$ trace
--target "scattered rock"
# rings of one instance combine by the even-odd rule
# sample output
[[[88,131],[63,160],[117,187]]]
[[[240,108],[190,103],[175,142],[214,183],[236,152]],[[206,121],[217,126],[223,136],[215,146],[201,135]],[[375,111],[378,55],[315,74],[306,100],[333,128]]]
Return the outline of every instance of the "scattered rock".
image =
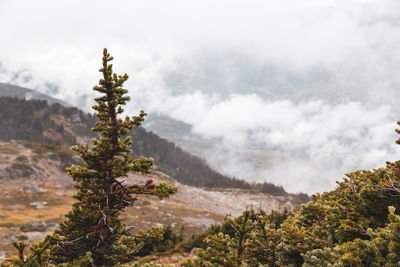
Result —
[[[44,239],[44,237],[49,233],[47,232],[28,232],[24,234],[28,237],[28,242],[36,242]]]
[[[30,206],[32,206],[37,209],[48,209],[48,208],[47,204],[49,204],[45,201],[41,202],[32,202],[31,201]]]
[[[48,157],[50,160],[59,162],[60,160],[59,154],[58,156],[56,153],[51,153],[47,155],[49,156]]]
[[[295,207],[294,206],[291,201],[288,200],[285,204],[286,207],[290,210],[291,210]]]
[[[79,123],[82,122],[82,120],[79,114],[77,112],[75,115],[74,113],[71,117],[71,119],[74,123],[75,122]]]
[[[24,177],[29,177],[32,175],[37,174],[36,170],[30,166],[28,164],[19,162],[16,162],[11,165],[11,166],[6,168],[5,171],[7,176],[5,177],[11,177],[15,178]]]
[[[4,251],[0,251],[0,260],[4,260],[6,257],[6,255]]]
[[[143,200],[142,203],[142,205],[147,206],[145,205],[149,205],[152,203],[146,200]]]
[[[52,222],[38,221],[40,222],[30,222],[31,225],[37,228],[42,228],[46,229],[53,228],[57,226],[57,224]]]
[[[1,168],[0,169],[0,178],[9,178],[9,173],[5,170],[7,169]]]
[[[6,235],[1,236],[1,243],[4,244],[11,244],[12,242],[17,240],[17,239],[14,235],[10,234],[6,234]]]
[[[197,247],[193,247],[190,252],[190,255],[196,255],[196,253],[198,249]]]
[[[188,225],[202,227],[202,228],[206,228],[217,222],[212,219],[206,218],[205,218],[184,217],[183,219],[182,217],[183,222]]]
[[[29,185],[25,185],[21,188],[26,192],[31,193],[43,193],[49,191],[45,189],[38,186],[34,184],[27,184]]]

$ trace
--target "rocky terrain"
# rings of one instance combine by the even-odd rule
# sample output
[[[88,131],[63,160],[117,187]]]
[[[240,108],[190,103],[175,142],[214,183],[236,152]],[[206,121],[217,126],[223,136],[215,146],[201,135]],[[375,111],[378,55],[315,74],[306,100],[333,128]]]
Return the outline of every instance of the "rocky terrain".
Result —
[[[73,200],[74,189],[72,180],[65,172],[65,166],[78,161],[70,151],[66,151],[54,146],[39,146],[28,142],[16,141],[0,142],[0,259],[5,257],[15,252],[10,245],[13,240],[24,240],[30,242],[36,241],[41,239],[55,228],[59,222],[63,220],[63,215],[68,211]],[[134,206],[129,208],[126,213],[126,223],[135,230],[144,229],[153,226],[169,225],[178,231],[183,225],[185,236],[203,230],[212,224],[222,222],[227,213],[237,217],[245,208],[262,209],[266,211],[279,210],[286,208],[291,209],[298,204],[293,196],[275,196],[239,189],[212,189],[199,188],[181,184],[162,172],[155,171],[146,176],[132,172],[126,179],[127,184],[144,183],[148,179],[153,179],[155,183],[164,182],[174,184],[178,189],[178,193],[170,198],[163,200],[147,196],[140,196]]]

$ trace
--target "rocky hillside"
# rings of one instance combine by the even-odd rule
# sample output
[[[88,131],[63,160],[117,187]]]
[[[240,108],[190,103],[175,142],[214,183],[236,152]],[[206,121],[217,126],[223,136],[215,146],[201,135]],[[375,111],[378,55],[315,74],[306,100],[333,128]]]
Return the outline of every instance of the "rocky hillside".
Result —
[[[43,144],[63,145],[68,146],[78,144],[87,144],[91,138],[95,137],[91,129],[96,124],[96,117],[90,114],[85,113],[76,108],[65,107],[58,103],[50,104],[41,100],[28,100],[6,97],[0,97],[0,140],[6,141],[15,140],[22,140],[31,141]],[[270,194],[284,196],[289,194],[283,188],[269,183],[251,184],[239,179],[223,175],[210,168],[203,159],[186,152],[174,144],[142,128],[135,128],[131,134],[134,140],[134,156],[139,157],[143,156],[154,158],[156,169],[173,177],[178,181],[184,184],[212,188],[233,188],[250,189]],[[308,200],[306,195],[301,194],[297,197]]]
[[[14,141],[10,142],[0,142],[0,259],[10,252],[15,253],[10,246],[12,240],[26,240],[30,242],[39,240],[62,220],[63,216],[70,208],[74,189],[71,178],[67,176],[64,170],[66,164],[77,162],[76,158],[66,150],[54,145],[47,145],[23,141]],[[162,200],[152,197],[141,197],[137,204],[127,210],[125,221],[136,230],[147,228],[156,225],[171,225],[173,229],[179,230],[184,225],[186,236],[204,229],[213,224],[222,222],[226,214],[237,216],[246,208],[262,209],[266,211],[279,210],[286,208],[290,209],[299,204],[299,198],[293,195],[281,196],[276,196],[240,189],[204,189],[181,184],[164,173],[156,171],[146,176],[134,173],[130,174],[126,181],[131,184],[144,183],[148,179],[152,179],[157,183],[164,181],[171,183],[178,187],[178,193],[167,200]]]

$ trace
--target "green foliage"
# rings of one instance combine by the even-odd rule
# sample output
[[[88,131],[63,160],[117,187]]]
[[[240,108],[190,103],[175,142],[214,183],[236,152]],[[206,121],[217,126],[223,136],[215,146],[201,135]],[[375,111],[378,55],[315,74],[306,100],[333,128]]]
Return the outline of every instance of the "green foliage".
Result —
[[[263,193],[268,194],[275,196],[285,196],[289,195],[282,186],[279,186],[266,182],[262,183],[255,183],[251,185],[252,189],[257,190]]]
[[[71,150],[63,146],[58,145],[51,143],[38,143],[33,141],[23,140],[18,140],[17,142],[25,147],[30,149],[35,153],[41,155],[45,154],[50,152],[57,153],[61,151],[64,153],[68,153],[69,155],[73,155],[72,154]]]
[[[73,260],[72,262],[66,263],[62,263],[57,265],[57,267],[73,267],[77,266],[82,267],[89,267],[93,266],[93,260],[90,252],[85,253],[87,254],[81,256],[77,259]]]
[[[49,236],[41,242],[31,244],[29,248],[31,252],[27,257],[25,254],[25,248],[27,247],[27,243],[21,241],[12,243],[17,250],[19,254],[15,257],[10,258],[1,266],[5,266],[34,267],[38,267],[47,266],[48,262],[49,253],[48,249],[50,245]]]
[[[131,255],[139,256],[140,251],[145,244],[145,242],[149,240],[153,240],[156,242],[162,240],[163,234],[164,229],[159,227],[154,227],[144,231],[139,231],[138,233],[134,234],[127,235],[122,238],[120,242],[114,245],[115,251],[119,252],[117,254],[116,263],[122,263],[131,262],[133,258]]]
[[[156,239],[154,238],[150,238],[144,241],[143,245],[137,255],[140,256],[144,256],[149,255],[156,252],[165,252],[171,250],[177,246],[177,244],[183,241],[183,227],[181,228],[179,233],[176,233],[170,225],[169,225],[163,229],[163,232],[161,238]]]
[[[242,215],[235,219],[227,217],[224,224],[220,228],[213,226],[208,231],[214,231],[220,229],[224,231],[206,236],[203,240],[205,247],[198,250],[197,257],[194,261],[187,260],[183,265],[188,267],[193,266],[262,266],[259,264],[268,263],[273,267],[277,257],[274,252],[279,241],[278,229],[284,220],[289,216],[289,212],[285,210],[281,213],[273,211],[270,215],[266,215],[263,211],[257,213],[252,210],[247,210]]]
[[[121,140],[121,136],[126,136],[134,126],[139,127],[144,119],[145,114],[142,110],[138,116],[121,118],[117,117],[124,112],[122,106],[129,102],[129,97],[125,95],[128,91],[122,87],[124,82],[128,79],[128,75],[119,76],[112,71],[112,64],[108,63],[113,59],[104,48],[103,59],[103,64],[100,71],[104,76],[93,89],[103,95],[95,99],[97,103],[93,107],[99,120],[93,129],[100,137],[92,139],[92,146],[79,145],[72,148],[80,155],[84,165],[80,166],[73,165],[66,170],[76,183],[78,191],[74,197],[77,201],[73,205],[71,211],[65,215],[67,219],[59,225],[59,227],[52,236],[51,260],[55,263],[69,263],[85,255],[89,251],[94,265],[99,266],[110,266],[117,263],[127,262],[134,259],[145,239],[153,234],[160,235],[155,229],[150,232],[144,232],[139,235],[132,235],[126,228],[120,217],[121,213],[129,206],[133,205],[138,195],[147,194],[163,198],[176,192],[176,188],[165,184],[155,185],[152,180],[148,180],[145,185],[126,185],[122,179],[130,171],[140,171],[146,174],[152,165],[152,159],[134,159],[131,155],[132,140],[129,136]]]
[[[396,140],[396,144],[399,144],[400,146],[400,138]],[[395,129],[396,133],[400,134],[400,129]],[[396,123],[399,125],[400,127],[400,121]]]
[[[201,259],[200,264],[206,266],[241,266],[245,261],[245,255],[247,252],[247,243],[250,237],[252,228],[252,222],[250,218],[250,211],[245,211],[244,214],[235,220],[228,217],[227,219],[233,229],[234,236],[232,238],[227,234],[220,233],[206,237],[205,241],[207,244],[207,249],[199,249],[198,254],[199,258]]]
[[[16,171],[20,172],[22,176],[27,177],[34,173],[34,169],[26,162],[16,161],[11,164],[10,169]]]
[[[400,218],[396,213],[400,204],[398,200],[400,193],[400,161],[392,163],[388,161],[386,168],[382,168],[371,171],[358,171],[348,174],[346,179],[337,183],[336,189],[326,193],[314,195],[312,201],[304,204],[292,213],[273,213],[269,215],[261,214],[254,216],[247,217],[248,211],[235,220],[228,221],[233,227],[234,235],[221,232],[212,234],[205,238],[207,247],[199,249],[195,261],[187,261],[183,266],[325,266],[400,266]]]
[[[173,265],[169,265],[159,264],[149,263],[141,264],[137,262],[136,263],[130,264],[118,265],[118,267],[140,267],[138,266],[143,267],[176,267]]]
[[[37,154],[36,156],[40,158],[46,154],[48,154],[49,158],[55,160],[60,160],[60,166],[59,164],[60,169],[64,171],[66,167],[72,164],[78,164],[80,160],[76,158],[70,148],[60,145],[49,143],[39,143],[31,141],[23,140],[18,140],[17,143],[22,145],[27,148],[31,149],[33,152]],[[25,165],[20,167],[26,169],[28,165],[27,166],[26,161],[17,160],[20,165]]]
[[[45,227],[37,226],[33,225],[29,223],[25,223],[20,226],[20,231],[25,232],[31,232],[36,231],[43,232],[47,229]]]
[[[78,153],[82,161],[83,165],[73,165],[66,169],[68,173],[76,183],[77,192],[74,196],[76,202],[72,205],[72,209],[66,216],[66,220],[62,222],[52,235],[47,236],[43,242],[30,245],[31,255],[26,258],[23,254],[26,243],[13,243],[19,252],[19,256],[9,261],[18,266],[42,266],[50,264],[62,266],[109,266],[132,261],[146,240],[150,238],[161,238],[163,234],[163,229],[155,228],[134,234],[130,232],[122,221],[121,215],[127,207],[133,205],[139,195],[153,195],[161,199],[175,193],[177,189],[164,183],[156,186],[151,179],[142,185],[127,185],[123,179],[129,171],[138,171],[147,174],[153,163],[152,159],[143,158],[137,159],[133,158],[131,149],[132,141],[131,137],[127,136],[133,127],[139,127],[146,114],[142,110],[138,116],[118,118],[124,111],[122,107],[129,101],[129,97],[125,95],[128,91],[122,87],[128,77],[127,75],[119,76],[112,71],[112,65],[108,63],[113,59],[104,48],[103,59],[103,65],[100,71],[104,77],[94,89],[103,95],[94,100],[98,103],[92,107],[97,111],[98,121],[93,129],[98,134],[98,138],[93,138],[91,147],[84,145],[74,146],[73,150]],[[47,148],[35,143],[27,142],[34,148],[45,152]],[[54,104],[54,112],[60,112],[61,106]]]
[[[385,227],[381,227],[375,230],[369,229],[368,234],[371,239],[365,240],[358,238],[354,240],[344,243],[333,248],[327,248],[319,250],[307,252],[305,255],[305,262],[304,266],[315,266],[316,263],[323,265],[331,264],[331,266],[399,266],[400,262],[400,257],[399,253],[400,245],[400,217],[394,213],[395,210],[393,206],[389,207],[390,213],[388,217],[389,219],[389,224]]]
[[[221,232],[225,234],[233,235],[233,229],[227,220],[222,224],[215,224],[210,226],[207,230],[202,233],[198,233],[194,234],[189,238],[183,242],[182,246],[186,251],[190,251],[194,248],[206,248],[206,245],[204,241],[207,236],[213,235],[217,234]]]
[[[19,162],[28,162],[29,160],[27,156],[23,155],[20,155],[16,157],[15,160]]]
[[[56,116],[67,119],[73,117],[76,113],[81,119],[82,123],[89,123],[94,120],[91,115],[85,114],[77,109],[63,107],[59,104],[48,105],[46,101],[40,100],[29,100],[7,97],[0,97],[0,140],[27,140],[42,143],[53,143],[71,145],[76,142],[73,132],[65,131],[61,120],[56,120]],[[85,125],[77,125],[75,132],[88,132],[83,130],[87,128]],[[64,110],[73,110],[75,114],[72,114],[68,117],[64,115]]]

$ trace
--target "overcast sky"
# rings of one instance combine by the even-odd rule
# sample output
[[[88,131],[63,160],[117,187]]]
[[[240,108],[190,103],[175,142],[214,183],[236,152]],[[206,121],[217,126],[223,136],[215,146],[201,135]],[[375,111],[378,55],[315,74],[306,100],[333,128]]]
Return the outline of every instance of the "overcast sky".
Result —
[[[62,99],[89,111],[93,94],[91,88],[97,81],[102,48],[106,46],[115,57],[115,71],[129,73],[128,88],[134,100],[128,109],[133,112],[140,109],[170,116],[193,126],[193,132],[207,138],[219,138],[223,140],[207,155],[219,169],[229,174],[248,179],[268,180],[283,185],[291,192],[302,191],[313,192],[333,188],[334,181],[342,177],[344,173],[359,169],[383,166],[385,160],[399,159],[398,149],[393,145],[395,121],[399,119],[392,107],[399,95],[400,59],[400,0],[357,0],[201,1],[70,1],[28,1],[0,0],[0,82],[9,82],[30,87]],[[243,162],[238,152],[249,147],[275,150],[289,159],[280,165],[259,167],[248,161]],[[310,98],[298,98],[310,88],[313,93]],[[350,102],[341,103],[342,94],[350,97]],[[340,100],[328,102],[330,95]]]

